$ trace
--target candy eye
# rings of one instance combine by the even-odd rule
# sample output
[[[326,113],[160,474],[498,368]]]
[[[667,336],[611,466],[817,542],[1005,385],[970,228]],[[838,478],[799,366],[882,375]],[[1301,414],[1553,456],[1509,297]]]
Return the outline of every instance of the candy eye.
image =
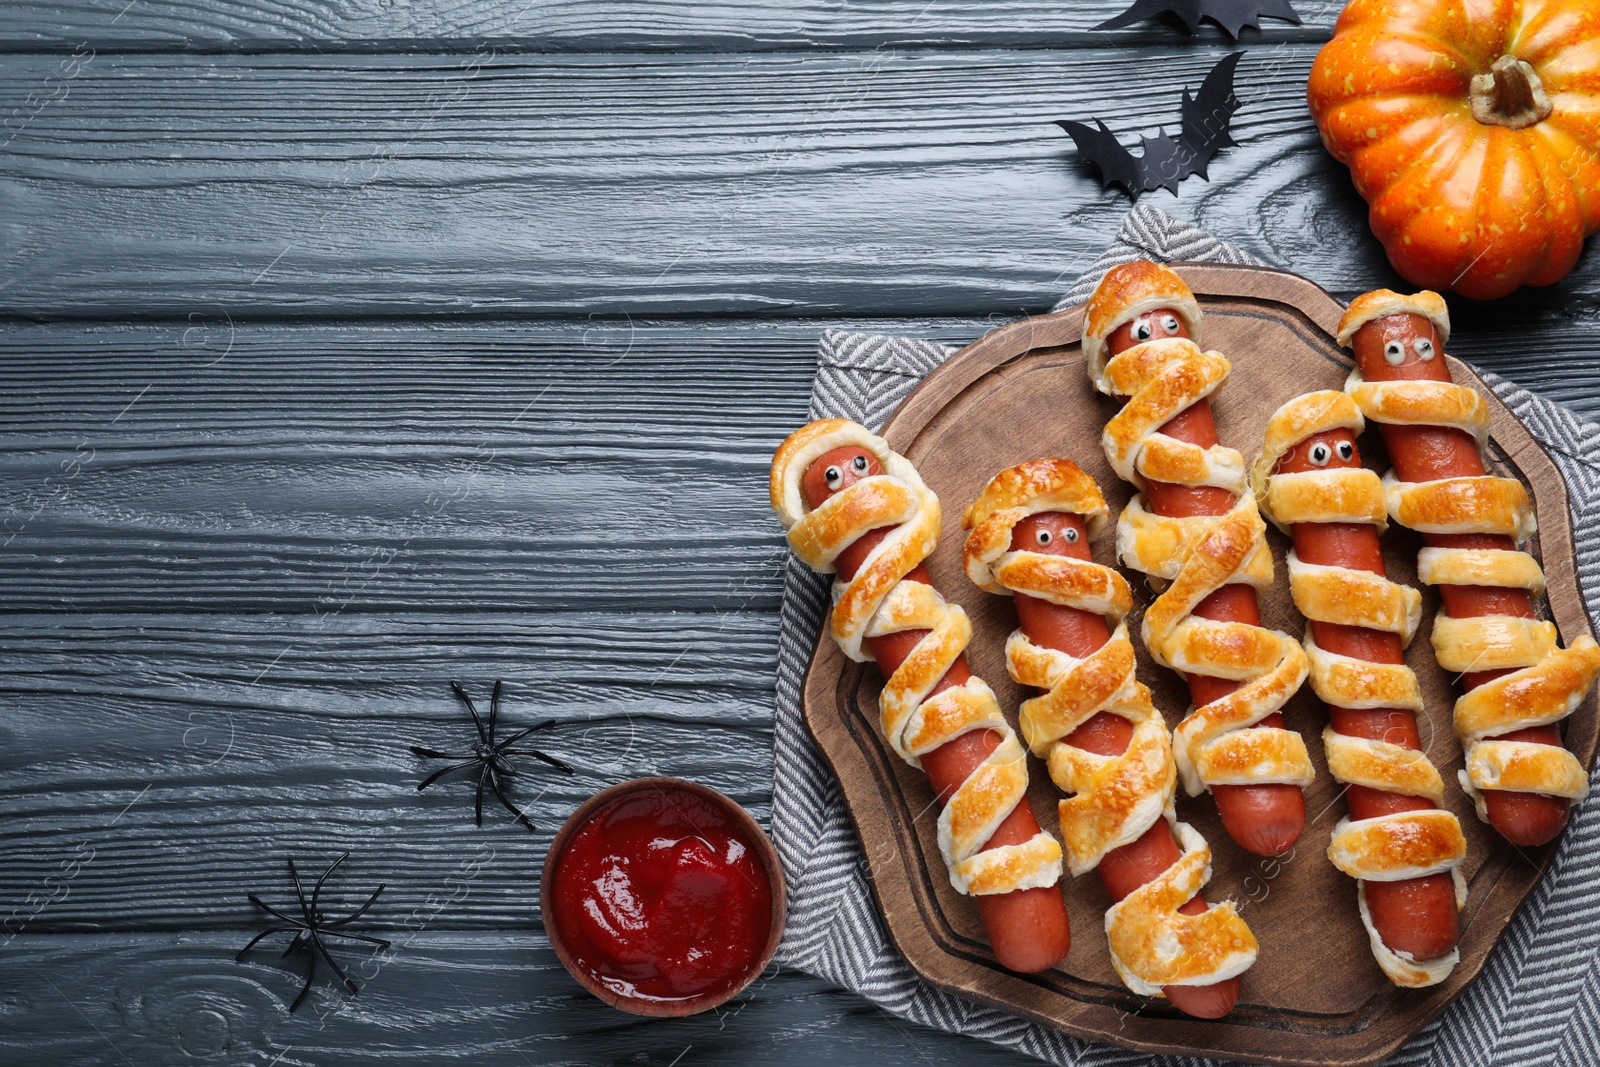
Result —
[[[1330,460],[1332,453],[1330,447],[1325,443],[1319,442],[1311,446],[1308,455],[1309,462],[1315,466],[1320,467],[1326,466]]]
[[[1178,333],[1180,326],[1179,321],[1176,316],[1168,314],[1162,318],[1161,325],[1167,333],[1175,335]]]
[[[1396,340],[1391,340],[1385,345],[1384,356],[1387,363],[1397,367],[1405,362],[1405,346],[1403,342]]]
[[[1036,541],[1041,546],[1047,546],[1052,542],[1053,538],[1051,531],[1045,529],[1041,529],[1036,532]]]
[[[1068,527],[1063,533],[1065,540],[1069,543],[1076,543],[1079,539],[1079,533],[1076,529]]]
[[[838,466],[830,466],[826,468],[824,475],[827,486],[831,489],[838,489],[842,483],[843,473]]]
[[[1413,348],[1419,358],[1425,361],[1430,360],[1434,357],[1435,351],[1435,347],[1432,341],[1426,338],[1418,338],[1413,343]]]
[[[857,455],[852,461],[856,471],[864,473],[868,470],[869,462],[866,456],[862,455]]]
[[[1351,442],[1343,441],[1336,444],[1336,452],[1339,458],[1343,461],[1348,462],[1352,460],[1354,456],[1354,446]]]
[[[1148,319],[1140,319],[1135,322],[1132,328],[1131,332],[1134,339],[1140,341],[1145,341],[1150,339],[1153,334],[1153,327]]]

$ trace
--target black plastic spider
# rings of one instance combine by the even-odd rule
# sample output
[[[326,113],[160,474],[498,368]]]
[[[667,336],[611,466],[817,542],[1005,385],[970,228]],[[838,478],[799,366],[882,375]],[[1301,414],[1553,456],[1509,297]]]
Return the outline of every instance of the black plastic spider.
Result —
[[[496,741],[495,735],[503,683],[497,680],[493,690],[487,728],[473,701],[457,681],[450,683],[453,692],[471,714],[478,731],[479,740],[470,753],[445,753],[418,746],[411,746],[412,753],[426,758],[462,761],[431,774],[417,786],[420,792],[443,776],[454,771],[479,766],[475,809],[477,826],[482,826],[482,809],[485,784],[489,785],[506,809],[531,831],[536,829],[527,816],[508,799],[499,780],[501,774],[514,777],[519,773],[510,761],[510,757],[527,755],[544,762],[568,774],[576,773],[570,765],[537,749],[514,751],[511,747],[529,734],[555,725],[555,720],[547,720],[525,729],[502,741]]]
[[[323,941],[323,937],[338,937],[372,944],[388,949],[390,941],[336,929],[352,922],[368,910],[384,890],[383,884],[354,912],[344,918],[328,920],[319,909],[319,897],[325,881],[350,854],[346,852],[340,855],[323,873],[316,882],[309,901],[305,895],[293,858],[288,859],[288,866],[295,888],[301,913],[300,919],[286,914],[266,904],[254,893],[248,894],[249,902],[287,924],[272,927],[255,936],[235,957],[240,962],[257,943],[274,933],[293,932],[294,936],[283,954],[283,959],[298,951],[305,951],[310,957],[303,987],[289,1010],[294,1013],[306,998],[314,980],[319,952],[353,996],[360,988],[335,962]]]

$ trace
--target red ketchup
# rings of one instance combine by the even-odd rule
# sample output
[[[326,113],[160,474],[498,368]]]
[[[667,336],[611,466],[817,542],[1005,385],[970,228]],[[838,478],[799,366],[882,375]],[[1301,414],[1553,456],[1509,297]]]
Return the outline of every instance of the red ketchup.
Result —
[[[635,1000],[666,1003],[726,994],[742,985],[760,965],[772,930],[772,889],[757,852],[730,816],[703,798],[687,791],[667,788],[645,790],[622,796],[597,811],[573,833],[556,863],[551,891],[558,932],[575,966],[616,995]]]

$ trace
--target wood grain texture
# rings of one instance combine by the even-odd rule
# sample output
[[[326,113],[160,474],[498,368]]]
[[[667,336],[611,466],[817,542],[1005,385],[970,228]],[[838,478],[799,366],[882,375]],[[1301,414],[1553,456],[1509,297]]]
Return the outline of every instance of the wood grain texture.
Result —
[[[50,902],[0,947],[0,1061],[75,1063],[595,1063],[1027,1062],[994,1046],[913,1027],[815,979],[781,973],[729,1016],[639,1024],[577,993],[536,933],[535,871],[546,839],[508,826],[470,827],[470,788],[451,780],[418,797],[409,742],[448,744],[467,725],[442,685],[507,677],[514,716],[551,716],[615,743],[631,716],[660,748],[599,748],[532,806],[546,834],[580,793],[622,776],[670,769],[720,785],[765,818],[769,803],[771,677],[781,542],[758,487],[771,447],[804,418],[817,332],[851,326],[965,342],[1014,315],[1044,310],[1112,235],[1127,201],[1102,191],[1050,120],[1099,114],[1130,141],[1177,117],[1177,96],[1232,45],[1212,26],[1190,39],[1170,18],[1105,35],[1090,28],[1124,3],[721,0],[710,5],[460,0],[18,0],[0,15],[0,843],[0,922],[42,891]],[[1170,208],[1342,292],[1393,283],[1342,170],[1321,154],[1297,87],[1339,4],[1298,0],[1306,24],[1247,31],[1240,140]],[[230,961],[255,924],[239,893],[275,881],[285,853],[354,846],[360,871],[392,880],[379,917],[398,929],[483,840],[515,850],[350,1001],[319,991],[338,1016],[284,1015],[298,978],[271,960]],[[1567,285],[1458,322],[1457,351],[1592,414],[1600,410],[1596,308],[1593,254]],[[80,864],[65,898],[48,880]]]
[[[0,455],[0,593],[9,611],[290,613],[635,611],[776,609],[783,552],[765,503],[766,460],[806,410],[819,323],[658,324],[605,321],[548,324],[494,323],[422,328],[232,326],[214,311],[170,326],[0,329],[0,359],[7,368],[0,418],[16,432]],[[902,328],[961,341],[984,329],[982,321],[859,322],[866,329]]]
[[[1111,968],[1099,929],[1107,899],[1092,878],[1074,882],[1065,894],[1076,937],[1066,962],[1041,975],[1013,975],[994,961],[973,908],[950,889],[927,814],[935,807],[924,778],[889,751],[876,727],[879,680],[873,671],[847,663],[826,636],[819,640],[806,681],[805,718],[833,768],[864,842],[880,907],[892,939],[920,974],[945,987],[1085,1036],[1143,1050],[1289,1064],[1371,1067],[1437,1015],[1475,977],[1522,900],[1534,890],[1555,849],[1521,850],[1508,845],[1476,818],[1470,801],[1457,791],[1445,798],[1467,835],[1469,899],[1462,916],[1461,963],[1444,983],[1422,992],[1392,987],[1370,958],[1351,883],[1321,855],[1343,805],[1314,738],[1326,714],[1306,688],[1285,707],[1287,723],[1307,736],[1319,779],[1307,790],[1308,830],[1288,857],[1264,861],[1231,845],[1209,798],[1178,799],[1179,814],[1212,844],[1214,873],[1207,899],[1238,899],[1263,949],[1233,1013],[1220,1022],[1200,1022],[1127,993]],[[927,562],[935,584],[972,617],[974,636],[967,653],[974,672],[989,681],[1010,713],[1025,694],[1007,675],[1002,648],[1017,619],[1008,599],[985,595],[966,581],[961,568],[959,515],[996,469],[1046,454],[1075,460],[1100,484],[1115,514],[1132,494],[1100,452],[1100,430],[1117,405],[1093,393],[1078,345],[1082,312],[1071,311],[1005,326],[965,348],[927,378],[890,419],[884,436],[912,462],[945,504],[941,547]],[[1254,268],[1190,266],[1178,268],[1203,302],[1202,341],[1229,354],[1235,370],[1213,399],[1224,440],[1251,456],[1274,409],[1307,389],[1341,387],[1350,363],[1330,336],[1343,307],[1303,278]],[[1567,643],[1593,632],[1577,583],[1566,493],[1559,471],[1505,406],[1491,396],[1491,461],[1499,472],[1523,479],[1543,523],[1529,549],[1546,562],[1549,610]],[[1427,702],[1423,745],[1448,782],[1463,763],[1450,731],[1455,678],[1435,664],[1428,637],[1438,602],[1428,591],[1421,630],[1406,653]],[[1287,540],[1272,534],[1279,580],[1260,597],[1264,626],[1293,633],[1303,629],[1284,578]],[[1189,703],[1187,687],[1174,673],[1157,668],[1140,648],[1140,676],[1173,723]],[[1566,726],[1566,743],[1585,765],[1592,765],[1600,727],[1592,692]],[[1415,584],[1416,538],[1399,533],[1385,539],[1387,569],[1397,582]],[[1035,775],[1029,797],[1047,830],[1054,827],[1054,789],[1042,773]],[[1116,532],[1108,528],[1096,541],[1095,559],[1114,561]],[[1470,370],[1456,363],[1457,381],[1474,382]]]
[[[236,928],[252,914],[243,896],[260,882],[262,865],[299,852],[352,850],[387,879],[395,907],[413,907],[454,867],[465,849],[496,848],[504,857],[480,878],[485,891],[441,920],[445,928],[525,927],[549,838],[582,799],[621,780],[651,774],[689,777],[719,789],[767,819],[771,773],[770,696],[776,625],[770,610],[720,614],[552,615],[526,621],[501,615],[371,616],[11,616],[0,644],[6,717],[0,727],[0,855],[0,922],[33,933],[67,930]],[[493,678],[506,679],[506,724],[559,723],[534,742],[577,768],[571,777],[523,760],[527,778],[510,792],[539,829],[531,835],[489,796],[483,830],[473,827],[473,779],[458,773],[417,794],[416,784],[444,763],[414,757],[409,744],[466,752],[475,734],[447,681],[460,678],[484,708]],[[81,865],[65,896],[37,893],[76,861]]]
[[[0,396],[0,418],[15,431],[0,455],[0,596],[9,611],[282,613],[631,611],[643,603],[658,611],[776,610],[783,553],[765,502],[766,464],[776,443],[805,418],[817,334],[826,326],[903,332],[962,344],[994,325],[981,319],[657,323],[614,320],[544,323],[488,322],[440,327],[234,324],[215,309],[173,323],[138,326],[0,326],[0,356],[9,386]],[[1600,412],[1600,379],[1571,372],[1583,343],[1549,346],[1541,334],[1503,328],[1491,334],[1462,329],[1451,348],[1586,413]]]
[[[1016,1053],[893,1018],[820,980],[775,968],[745,995],[711,1014],[677,1020],[646,1020],[622,1015],[582,992],[563,970],[541,935],[524,928],[488,934],[446,932],[424,923],[394,932],[391,954],[341,954],[364,989],[352,999],[319,982],[297,1016],[284,1011],[300,987],[302,958],[283,962],[262,950],[238,964],[233,959],[249,932],[22,936],[0,947],[7,978],[0,1013],[0,1062],[98,1065],[194,1063],[289,1067],[463,1063],[482,1067],[622,1063],[654,1067],[694,1064],[741,1066],[754,1062],[864,1063],[902,1067],[954,1060],[981,1066],[1019,1063]],[[364,864],[350,870],[351,885],[366,885],[374,871]],[[374,911],[388,908],[387,892]]]
[[[379,0],[347,0],[307,5],[285,0],[137,0],[67,0],[61,3],[19,0],[0,9],[0,48],[16,50],[71,49],[85,41],[100,50],[442,51],[483,47],[514,51],[759,51],[781,49],[1014,46],[1028,48],[1141,43],[1180,44],[1187,40],[1182,23],[1172,17],[1117,31],[1096,31],[1091,28],[1125,9],[1132,0],[1077,0],[1069,4],[1008,0],[979,7],[953,0],[886,0],[865,4],[809,0],[780,6],[755,0],[732,0],[667,8],[640,0],[530,0],[428,0],[400,5]],[[1297,0],[1302,26],[1266,20],[1260,33],[1245,31],[1249,45],[1326,39],[1341,4],[1331,0]],[[1209,23],[1198,37],[1213,44],[1228,38]]]
[[[1218,50],[1155,51],[1130,83],[1124,50],[1100,50],[502,58],[411,56],[118,57],[93,63],[17,130],[0,162],[2,314],[28,319],[346,316],[777,314],[1007,317],[1046,309],[1113,236],[1126,199],[1103,191],[1052,120],[1096,115],[1127,136],[1177,118],[1182,86],[1198,86]],[[1299,92],[1315,46],[1258,49],[1239,67],[1238,146],[1216,158],[1211,183],[1190,179],[1177,209],[1212,230],[1346,294],[1400,281],[1389,271],[1343,168],[1324,152]],[[1512,322],[1593,312],[1600,284],[1593,253],[1556,294],[1513,301]],[[0,115],[17,110],[58,61],[19,56],[0,85]]]

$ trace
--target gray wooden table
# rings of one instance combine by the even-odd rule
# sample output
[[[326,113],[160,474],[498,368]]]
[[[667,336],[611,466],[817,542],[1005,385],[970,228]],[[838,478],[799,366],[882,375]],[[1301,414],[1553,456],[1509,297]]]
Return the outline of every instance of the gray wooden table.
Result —
[[[538,873],[551,832],[582,797],[628,776],[675,773],[720,787],[766,819],[781,540],[764,498],[770,450],[805,414],[816,334],[828,325],[891,330],[962,342],[1013,316],[1043,310],[1113,235],[1127,200],[1102,191],[1050,120],[1097,115],[1128,137],[1177,118],[1177,101],[1231,45],[1214,27],[1189,38],[1174,21],[1097,34],[1118,0],[959,4],[945,0],[727,0],[669,10],[637,0],[334,0],[11,0],[0,12],[0,347],[4,354],[0,462],[0,1063],[636,1063],[1019,1061],[993,1047],[912,1027],[815,978],[780,972],[723,1012],[675,1022],[633,1020],[581,994],[555,961],[537,923]],[[1344,171],[1321,150],[1301,89],[1338,5],[1301,0],[1305,24],[1246,31],[1235,147],[1164,206],[1347,295],[1394,282]],[[1600,414],[1600,271],[1593,252],[1564,284],[1484,309],[1458,305],[1457,353],[1591,415]],[[385,957],[345,954],[364,990],[353,1000],[323,981],[296,1017],[285,1014],[304,961],[231,957],[260,925],[244,894],[287,902],[286,856],[316,867],[352,851],[337,899],[387,883],[371,927],[397,942]],[[427,767],[406,746],[460,747],[470,726],[446,688],[455,677],[481,696],[504,677],[511,724],[558,718],[547,745],[579,768],[573,778],[538,774],[517,789],[540,832],[495,817],[475,830],[466,782],[414,791]]]

